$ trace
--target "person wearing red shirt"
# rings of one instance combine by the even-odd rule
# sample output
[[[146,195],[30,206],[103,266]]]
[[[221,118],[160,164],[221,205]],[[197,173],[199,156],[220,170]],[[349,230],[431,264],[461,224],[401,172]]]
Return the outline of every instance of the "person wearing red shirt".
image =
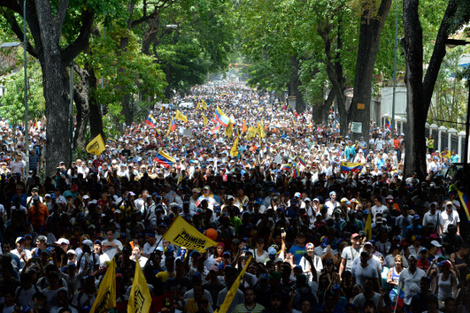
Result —
[[[40,200],[39,196],[34,196],[33,199],[33,204],[28,210],[28,218],[31,224],[36,232],[39,232],[40,227],[45,225],[46,218],[49,216],[49,212],[47,206],[41,203]]]

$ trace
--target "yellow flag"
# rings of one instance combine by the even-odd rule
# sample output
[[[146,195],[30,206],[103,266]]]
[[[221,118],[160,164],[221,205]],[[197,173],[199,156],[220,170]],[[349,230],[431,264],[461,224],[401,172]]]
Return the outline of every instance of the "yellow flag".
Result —
[[[178,246],[183,246],[189,249],[196,250],[202,253],[206,252],[206,248],[217,245],[217,243],[209,238],[205,236],[201,233],[193,226],[187,222],[179,215],[174,221],[171,226],[163,236],[167,240]]]
[[[367,218],[366,223],[364,229],[367,235],[367,240],[370,240],[372,237],[372,214],[370,209]]]
[[[103,279],[100,284],[96,298],[90,311],[90,313],[106,313],[112,308],[116,308],[116,266],[115,259],[113,258],[107,270]]]
[[[224,312],[228,312],[228,310],[237,292],[238,288],[247,268],[250,263],[252,259],[252,256],[250,256],[242,270],[230,288],[230,289],[227,293],[224,301],[217,311],[214,313]]]
[[[249,127],[247,131],[247,139],[249,140],[255,137],[258,132],[258,128],[256,127]]]
[[[106,150],[106,149],[101,133],[100,134],[90,141],[86,147],[86,151],[89,153],[96,155],[99,155]]]
[[[200,99],[197,104],[196,109],[197,111],[200,107]]]
[[[128,312],[143,313],[148,313],[152,302],[150,293],[148,285],[145,277],[138,261],[137,260],[135,268],[135,273],[132,288],[129,297],[127,310]]]
[[[237,157],[238,155],[238,147],[239,137],[236,137],[236,138],[230,152],[230,155],[233,157]]]
[[[209,124],[208,123],[207,117],[206,117],[204,113],[202,114],[204,126],[205,125]]]
[[[232,122],[230,120],[227,126],[225,131],[225,135],[230,138],[232,136],[233,132]]]
[[[187,123],[188,120],[187,119],[185,115],[183,114],[178,110],[176,112],[175,118],[176,120],[180,120],[186,123]]]
[[[260,121],[259,129],[260,133],[259,132],[260,138],[265,138],[266,136],[266,134],[263,121]]]
[[[207,104],[202,98],[201,100],[201,105],[204,110],[207,110]]]

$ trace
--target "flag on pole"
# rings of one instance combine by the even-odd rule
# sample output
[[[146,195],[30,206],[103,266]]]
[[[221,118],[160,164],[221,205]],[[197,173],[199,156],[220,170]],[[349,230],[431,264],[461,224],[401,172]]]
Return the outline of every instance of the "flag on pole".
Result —
[[[203,121],[204,125],[207,125],[208,124],[208,120],[204,113],[202,113]]]
[[[89,313],[106,313],[112,308],[116,308],[116,267],[115,258],[113,258],[108,268],[107,269],[104,277],[100,284],[96,298]]]
[[[230,138],[232,136],[233,132],[232,122],[230,120],[227,126],[225,131],[225,135]]]
[[[249,140],[255,137],[258,132],[258,128],[256,127],[249,127],[247,131],[247,140]]]
[[[201,98],[201,103],[202,109],[207,110],[207,103],[202,99]]]
[[[178,246],[183,246],[191,250],[195,250],[204,253],[206,250],[206,248],[217,245],[217,243],[204,235],[200,232],[193,226],[187,222],[179,215],[173,222],[168,230],[164,233],[163,237],[167,240]]]
[[[174,119],[184,121],[182,122],[186,123],[188,122],[187,117],[178,110],[177,109]]]
[[[151,306],[152,300],[148,284],[145,277],[140,265],[139,262],[136,262],[134,278],[132,288],[129,297],[127,310],[128,312],[143,313],[148,313]]]
[[[172,118],[171,123],[170,121],[168,132],[167,130],[167,135],[171,132],[175,130],[176,130],[177,126],[176,127],[176,122],[174,118]]]
[[[99,155],[106,150],[105,144],[102,137],[101,133],[93,139],[93,140],[90,141],[86,147],[86,151],[89,153],[96,155]]]
[[[231,305],[239,287],[241,280],[243,277],[247,268],[252,260],[252,256],[251,255],[247,261],[246,261],[245,265],[240,273],[230,288],[230,289],[227,293],[224,301],[217,311],[214,313],[218,313],[227,312],[229,311],[230,304]]]
[[[200,107],[200,105],[201,101],[199,100],[197,104],[196,109],[197,111]]]
[[[217,106],[216,115],[216,120],[221,124],[226,127],[228,124],[230,120],[221,109]]]
[[[387,118],[386,121],[386,128],[390,130],[391,130],[391,123],[389,118]]]
[[[154,162],[158,163],[165,167],[165,168],[169,168],[171,165],[175,164],[176,160],[167,153],[162,150],[156,155],[155,159],[154,157]]]
[[[306,166],[306,162],[304,158],[305,157],[299,156],[297,158],[299,162],[302,166]]]
[[[261,119],[259,126],[259,132],[260,138],[265,138],[266,136],[266,134],[264,124],[262,120]]]
[[[233,157],[237,157],[238,155],[238,146],[239,138],[238,136],[235,140],[230,152],[230,155]]]
[[[154,117],[153,116],[149,114],[149,116],[148,116],[146,121],[144,122],[148,125],[153,128],[156,127],[156,121]]]

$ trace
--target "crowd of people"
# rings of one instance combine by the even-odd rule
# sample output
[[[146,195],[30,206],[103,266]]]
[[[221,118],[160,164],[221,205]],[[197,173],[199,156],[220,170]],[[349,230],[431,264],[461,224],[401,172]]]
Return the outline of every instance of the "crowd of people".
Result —
[[[113,312],[125,312],[137,261],[142,268],[152,295],[152,312],[213,312],[221,306],[244,265],[251,258],[228,312],[453,312],[470,312],[469,240],[467,218],[456,187],[448,184],[439,172],[458,160],[455,154],[428,151],[428,176],[424,179],[402,175],[406,138],[372,124],[370,137],[353,142],[340,134],[337,116],[332,112],[324,125],[314,124],[311,110],[298,114],[267,94],[255,91],[242,84],[211,83],[193,88],[190,95],[173,101],[193,102],[196,108],[180,109],[188,121],[174,120],[175,111],[160,108],[151,114],[157,123],[136,123],[127,127],[123,137],[108,139],[105,152],[100,155],[59,164],[55,175],[41,181],[37,174],[44,162],[44,124],[31,126],[30,173],[25,173],[23,128],[10,126],[3,118],[0,125],[2,139],[0,194],[0,313],[23,312],[89,312],[96,298],[96,293],[111,261],[116,260],[117,305]],[[178,215],[217,243],[203,253],[178,246],[165,239],[165,233]],[[340,165],[344,161],[363,164],[351,172]],[[232,133],[222,125],[220,111],[232,122]],[[245,127],[257,127],[258,133],[248,137]],[[172,157],[162,161],[160,150]]]

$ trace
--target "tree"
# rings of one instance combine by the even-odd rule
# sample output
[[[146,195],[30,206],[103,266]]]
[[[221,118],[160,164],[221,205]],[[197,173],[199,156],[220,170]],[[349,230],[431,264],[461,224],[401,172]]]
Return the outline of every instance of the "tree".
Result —
[[[403,12],[404,36],[402,43],[406,64],[407,108],[407,117],[408,125],[406,139],[405,176],[409,176],[412,172],[416,172],[419,178],[423,180],[426,175],[425,142],[425,125],[436,80],[438,76],[441,64],[446,53],[446,41],[450,35],[470,20],[470,4],[463,0],[449,0],[438,31],[431,57],[427,65],[427,69],[423,80],[423,66],[424,62],[423,43],[423,33],[420,21],[418,0],[404,0]]]
[[[68,133],[69,117],[63,112],[68,112],[68,76],[66,68],[78,54],[87,48],[96,15],[102,13],[108,14],[112,18],[112,14],[119,5],[119,0],[104,1],[82,0],[64,0],[58,1],[36,0],[26,2],[26,21],[29,26],[27,48],[28,53],[39,60],[42,72],[45,103],[45,114],[47,121],[46,135],[47,139],[46,148],[48,152],[46,159],[46,174],[51,176],[60,160],[68,161],[70,143],[68,138],[62,135]],[[19,39],[23,40],[22,22],[23,10],[23,0],[0,0],[0,12]]]
[[[361,13],[359,38],[357,58],[354,85],[354,93],[348,115],[348,120],[358,122],[362,124],[362,133],[352,133],[351,139],[358,140],[361,135],[365,138],[368,138],[370,130],[370,104],[372,92],[372,79],[374,72],[374,67],[379,48],[381,32],[391,5],[391,0],[381,0],[378,7],[375,0],[362,0],[360,2],[362,15]]]
[[[1,97],[0,115],[6,118],[10,124],[15,125],[23,124],[25,115],[24,98],[24,71],[18,71],[7,76],[2,82],[7,92]],[[28,70],[29,75],[28,80],[28,114],[30,119],[39,119],[44,115],[45,109],[45,102],[43,94],[42,77],[39,64],[37,61],[33,61]]]

